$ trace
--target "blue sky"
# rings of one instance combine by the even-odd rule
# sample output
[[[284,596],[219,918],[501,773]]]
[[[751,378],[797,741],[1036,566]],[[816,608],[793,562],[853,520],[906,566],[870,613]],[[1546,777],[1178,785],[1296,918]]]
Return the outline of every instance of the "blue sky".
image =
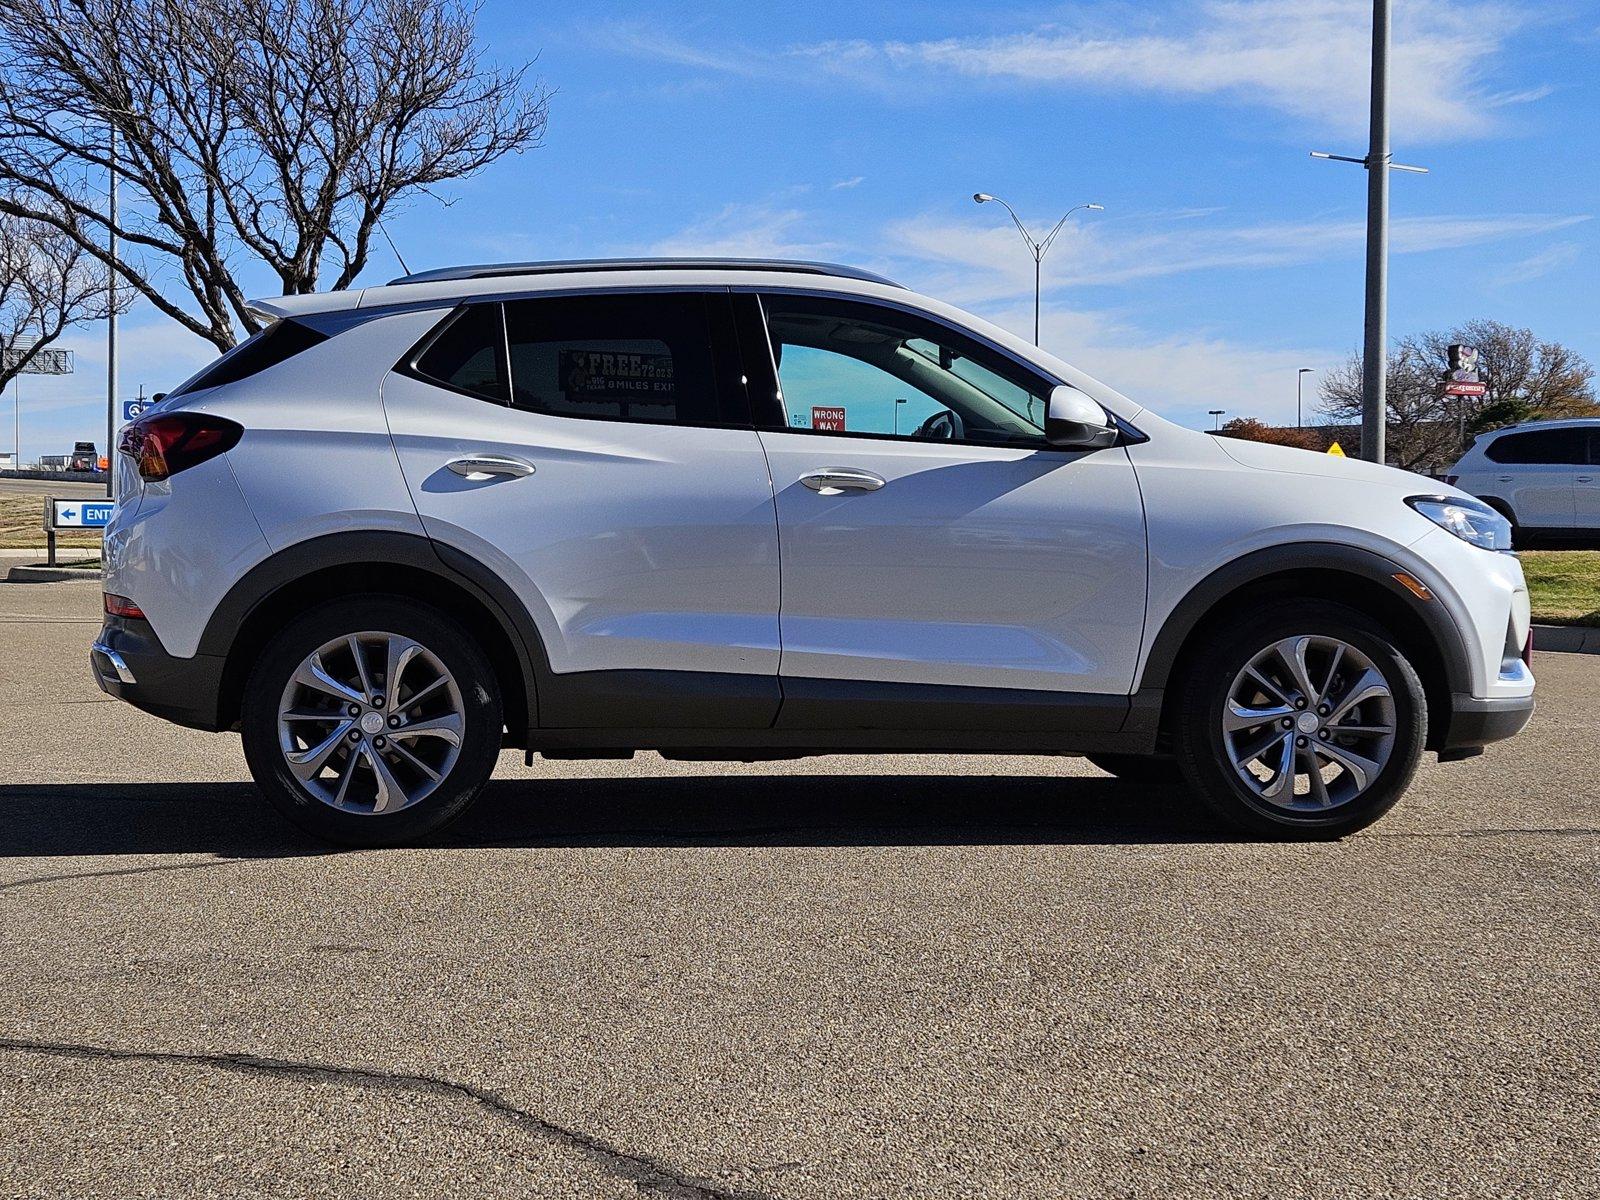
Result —
[[[843,4],[673,3],[548,6],[488,2],[479,29],[491,56],[505,64],[537,59],[534,71],[553,92],[546,144],[454,187],[451,207],[419,197],[387,222],[412,270],[462,261],[648,253],[774,254],[833,259],[872,267],[1026,334],[1031,331],[1032,263],[1001,209],[970,200],[979,189],[1006,197],[1031,225],[1047,228],[1070,205],[1094,200],[1107,211],[1075,216],[1047,259],[1043,342],[1051,349],[1175,420],[1205,427],[1208,408],[1292,422],[1296,367],[1326,368],[1360,347],[1365,176],[1359,167],[1310,160],[1308,150],[1365,153],[1369,5],[1360,0],[1205,0],[1181,3]],[[1479,315],[1529,327],[1600,362],[1600,2],[1458,3],[1405,0],[1395,6],[1394,158],[1430,166],[1431,174],[1392,177],[1391,332],[1436,328]],[[74,335],[78,375],[23,381],[23,453],[64,452],[76,436],[103,440],[104,327]],[[124,319],[123,392],[164,390],[210,356],[209,348],[145,309]],[[384,251],[359,282],[384,282],[400,269]]]

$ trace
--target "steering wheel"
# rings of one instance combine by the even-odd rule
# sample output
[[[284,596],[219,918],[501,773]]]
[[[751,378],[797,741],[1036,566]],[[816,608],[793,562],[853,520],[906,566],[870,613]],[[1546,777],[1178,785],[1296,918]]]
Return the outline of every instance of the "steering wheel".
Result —
[[[963,440],[965,432],[964,423],[958,414],[950,410],[945,410],[931,416],[918,426],[914,436],[944,440]]]

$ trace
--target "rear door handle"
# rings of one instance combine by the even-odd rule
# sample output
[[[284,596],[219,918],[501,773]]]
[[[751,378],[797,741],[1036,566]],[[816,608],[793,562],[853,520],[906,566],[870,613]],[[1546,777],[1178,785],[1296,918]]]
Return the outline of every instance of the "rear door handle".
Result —
[[[1589,475],[1585,475],[1576,477],[1576,483],[1591,483],[1594,481],[1594,477]]]
[[[830,467],[816,470],[801,477],[799,481],[807,487],[824,495],[836,495],[846,491],[874,491],[884,487],[886,480],[873,472],[859,469]]]
[[[448,461],[445,465],[451,471],[469,480],[484,480],[495,476],[524,477],[535,474],[535,466],[525,460],[511,456],[493,455],[467,456]]]

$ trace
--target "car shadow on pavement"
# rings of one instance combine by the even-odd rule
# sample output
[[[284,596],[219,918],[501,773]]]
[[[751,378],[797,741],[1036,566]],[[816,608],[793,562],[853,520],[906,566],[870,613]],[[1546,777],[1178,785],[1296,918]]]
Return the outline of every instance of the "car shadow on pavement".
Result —
[[[692,846],[769,846],[1199,842],[1225,839],[1181,788],[1130,784],[1096,777],[788,774],[507,780],[493,782],[463,819],[422,844],[435,847]],[[269,808],[251,783],[185,783],[0,785],[0,857],[127,855],[209,853],[229,857],[284,857],[328,852],[328,847],[293,830]]]

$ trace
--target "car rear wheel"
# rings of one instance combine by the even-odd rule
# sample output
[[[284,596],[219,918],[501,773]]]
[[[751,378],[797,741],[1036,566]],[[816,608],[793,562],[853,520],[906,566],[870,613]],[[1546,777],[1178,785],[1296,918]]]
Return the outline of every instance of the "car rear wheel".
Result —
[[[336,601],[306,614],[281,631],[264,649],[247,683],[242,718],[244,749],[253,775],[269,801],[289,820],[316,836],[349,845],[374,846],[404,843],[440,828],[463,812],[490,778],[501,744],[501,703],[493,670],[476,643],[452,620],[433,609],[388,596],[362,596]]]
[[[1254,834],[1285,838],[1317,839],[1342,837],[1375,821],[1397,802],[1412,779],[1426,741],[1427,713],[1423,688],[1412,665],[1384,629],[1359,612],[1332,602],[1296,601],[1246,615],[1210,632],[1181,681],[1174,749],[1184,775],[1214,812],[1235,827]]]

